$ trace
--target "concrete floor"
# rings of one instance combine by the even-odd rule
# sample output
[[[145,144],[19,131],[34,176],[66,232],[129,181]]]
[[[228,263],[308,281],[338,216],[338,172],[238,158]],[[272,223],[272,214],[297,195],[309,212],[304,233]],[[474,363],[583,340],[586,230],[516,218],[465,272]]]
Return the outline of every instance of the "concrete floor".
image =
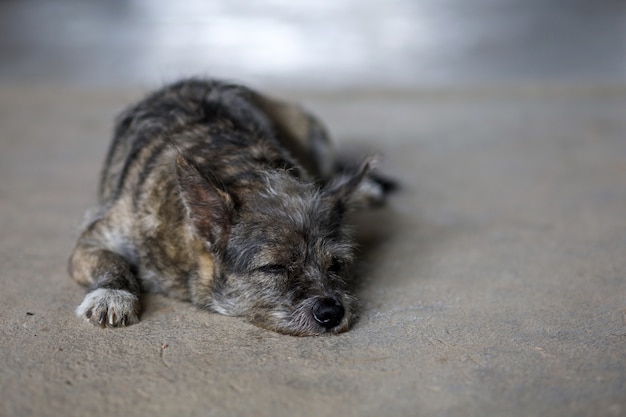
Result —
[[[224,416],[241,415],[274,416],[626,416],[626,115],[624,1],[574,1],[476,0],[471,8],[462,0],[366,2],[306,1],[300,10],[279,1],[255,2],[255,8],[240,1],[194,2],[8,0],[0,4],[0,241],[0,416]],[[359,275],[360,320],[350,332],[334,337],[295,338],[264,331],[237,319],[201,312],[188,305],[157,296],[147,297],[141,323],[125,329],[98,330],[72,315],[84,292],[69,279],[64,268],[84,212],[94,203],[98,172],[109,142],[114,115],[149,89],[184,74],[209,73],[250,82],[304,103],[323,118],[343,149],[380,151],[384,156],[382,168],[399,179],[404,187],[385,210],[356,217],[361,245]],[[244,36],[251,27],[264,36]]]
[[[4,86],[0,91],[0,231],[0,260],[3,288],[0,294],[0,416],[211,415],[482,416],[493,415],[524,416],[618,416],[626,414],[626,256],[626,120],[626,89],[622,87],[518,88],[340,95],[292,93],[283,95],[302,99],[325,119],[344,146],[384,150],[386,168],[406,185],[387,209],[355,219],[361,226],[361,319],[350,332],[334,337],[296,338],[264,331],[238,320],[198,311],[190,306],[157,296],[149,297],[141,323],[122,330],[99,330],[72,315],[84,292],[67,277],[65,265],[82,212],[94,202],[97,173],[107,144],[112,115],[137,94],[133,92]]]

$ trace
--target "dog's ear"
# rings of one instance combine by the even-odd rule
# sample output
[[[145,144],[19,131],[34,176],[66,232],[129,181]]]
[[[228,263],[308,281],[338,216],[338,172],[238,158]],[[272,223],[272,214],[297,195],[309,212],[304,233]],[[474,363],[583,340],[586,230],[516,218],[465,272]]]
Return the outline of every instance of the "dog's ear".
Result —
[[[369,174],[375,161],[372,157],[364,161],[356,170],[346,171],[337,176],[326,185],[325,190],[336,202],[338,209],[342,211],[349,209],[357,209],[374,205],[372,201],[382,199],[384,192],[369,178]]]
[[[195,164],[180,151],[176,160],[176,168],[181,196],[187,211],[187,215],[196,231],[200,236],[208,241],[211,246],[224,244],[228,236],[234,210],[234,203],[232,198],[219,184],[217,180],[209,178],[201,173]]]

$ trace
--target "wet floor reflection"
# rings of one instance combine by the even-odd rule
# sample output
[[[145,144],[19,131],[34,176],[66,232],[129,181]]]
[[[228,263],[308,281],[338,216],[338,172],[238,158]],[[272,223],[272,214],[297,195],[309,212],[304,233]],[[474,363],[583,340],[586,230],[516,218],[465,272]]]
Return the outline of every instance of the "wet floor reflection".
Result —
[[[401,87],[430,84],[502,82],[537,80],[595,81],[600,80],[622,81],[626,80],[626,2],[615,0],[549,0],[539,1],[517,0],[312,0],[294,2],[286,0],[245,1],[241,0],[194,1],[136,0],[85,1],[73,0],[6,0],[0,3],[0,23],[4,33],[0,41],[0,79],[34,81],[48,80],[78,83],[136,83],[149,84],[191,74],[211,74],[270,85],[334,87],[371,85]]]

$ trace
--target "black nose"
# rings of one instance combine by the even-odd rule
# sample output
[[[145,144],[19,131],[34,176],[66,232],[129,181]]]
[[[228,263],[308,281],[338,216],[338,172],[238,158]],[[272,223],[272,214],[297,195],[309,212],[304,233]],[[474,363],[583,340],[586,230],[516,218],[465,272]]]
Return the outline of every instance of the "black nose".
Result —
[[[337,326],[341,321],[345,312],[344,307],[336,300],[332,298],[324,298],[317,301],[312,310],[314,319],[323,327],[327,329],[330,329]]]

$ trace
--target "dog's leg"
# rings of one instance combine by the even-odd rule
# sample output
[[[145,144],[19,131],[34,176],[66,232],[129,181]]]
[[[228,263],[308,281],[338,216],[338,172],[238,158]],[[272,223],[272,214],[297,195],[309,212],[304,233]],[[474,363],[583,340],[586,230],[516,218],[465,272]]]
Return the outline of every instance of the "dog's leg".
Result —
[[[323,182],[329,181],[335,170],[334,153],[329,136],[324,126],[312,115],[297,105],[272,99],[257,93],[253,92],[251,96],[253,102],[271,121],[281,143],[305,168],[308,172]]]
[[[76,315],[96,325],[104,327],[113,327],[129,325],[138,321],[140,285],[137,280],[133,267],[127,258],[128,254],[122,255],[124,244],[106,229],[106,223],[101,220],[93,223],[83,232],[69,261],[69,273],[78,283],[90,289],[84,300],[76,309]]]
[[[284,146],[301,162],[304,167],[323,183],[334,181],[343,176],[353,177],[359,170],[358,164],[347,162],[337,162],[330,139],[324,126],[312,115],[296,105],[267,98],[259,94],[253,93],[252,97],[254,104],[260,108],[271,120]],[[358,208],[370,208],[383,205],[388,194],[396,189],[397,185],[394,181],[377,172],[369,170],[358,187],[351,195],[352,205]]]

